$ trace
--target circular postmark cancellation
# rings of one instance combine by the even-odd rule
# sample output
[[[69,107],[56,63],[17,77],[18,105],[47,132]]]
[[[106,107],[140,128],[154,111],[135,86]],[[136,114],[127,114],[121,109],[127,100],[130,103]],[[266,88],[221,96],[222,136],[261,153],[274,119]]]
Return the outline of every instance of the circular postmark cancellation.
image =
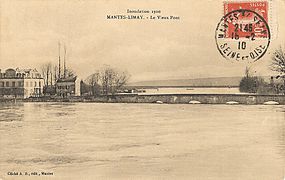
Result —
[[[217,26],[215,35],[216,43],[218,49],[222,56],[228,60],[254,62],[261,58],[265,54],[270,43],[270,32],[269,27],[265,19],[260,15],[256,12],[251,10],[245,9],[240,9],[229,12],[225,15],[220,21]]]

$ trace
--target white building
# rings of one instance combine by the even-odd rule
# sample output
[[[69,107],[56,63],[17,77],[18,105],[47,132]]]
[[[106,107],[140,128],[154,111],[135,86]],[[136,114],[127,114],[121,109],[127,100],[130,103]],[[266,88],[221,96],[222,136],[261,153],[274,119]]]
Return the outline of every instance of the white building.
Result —
[[[15,69],[8,69],[4,72],[3,73],[0,69],[0,97],[19,97],[23,98],[34,97],[38,97],[42,95],[43,91],[44,81],[39,72],[35,69],[21,69],[17,68]]]

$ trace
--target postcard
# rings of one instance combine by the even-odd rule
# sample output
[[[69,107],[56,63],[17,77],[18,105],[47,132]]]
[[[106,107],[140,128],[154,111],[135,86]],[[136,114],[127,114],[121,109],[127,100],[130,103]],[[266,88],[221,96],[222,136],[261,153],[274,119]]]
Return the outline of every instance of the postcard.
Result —
[[[39,180],[43,179],[66,180],[90,179],[123,180],[181,180],[284,180],[285,173],[285,0],[139,0],[0,0],[0,180]]]

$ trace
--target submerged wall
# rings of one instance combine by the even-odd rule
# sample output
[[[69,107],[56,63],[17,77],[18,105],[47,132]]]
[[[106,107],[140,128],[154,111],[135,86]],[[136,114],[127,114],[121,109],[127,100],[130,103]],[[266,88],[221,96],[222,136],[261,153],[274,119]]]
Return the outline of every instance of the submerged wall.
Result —
[[[107,102],[133,103],[156,103],[154,102],[160,101],[164,103],[177,104],[187,104],[191,101],[198,101],[202,103],[203,104],[224,104],[227,102],[231,101],[235,101],[241,104],[263,104],[264,102],[271,101],[275,101],[281,104],[285,104],[285,95],[262,95],[240,94],[164,94],[162,95],[123,95],[109,96]]]
[[[246,104],[250,105],[257,104],[262,104],[268,101],[275,101],[281,104],[285,105],[285,95],[263,95],[241,94],[157,94],[149,95],[127,94],[120,95],[107,96],[93,97],[71,97],[64,99],[58,97],[56,98],[47,97],[39,98],[31,98],[23,100],[26,102],[90,102],[113,103],[157,103],[158,100],[160,103],[175,104],[189,104],[190,101],[198,101],[204,104],[225,104],[230,101],[234,101],[240,104]],[[1,103],[1,98],[0,101]]]

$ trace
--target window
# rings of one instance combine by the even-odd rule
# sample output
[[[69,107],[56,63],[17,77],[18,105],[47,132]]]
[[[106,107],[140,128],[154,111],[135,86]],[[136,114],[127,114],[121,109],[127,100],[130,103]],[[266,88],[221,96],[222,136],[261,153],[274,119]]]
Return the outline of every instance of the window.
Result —
[[[30,86],[29,85],[28,81],[27,83],[26,81],[26,87]]]
[[[37,86],[37,82],[35,80],[35,88]]]
[[[13,82],[12,83],[12,87],[15,87],[15,84],[17,83]]]
[[[0,87],[4,87],[4,82],[0,82]]]
[[[18,82],[18,87],[21,87],[22,85],[22,83],[20,82]]]
[[[41,81],[39,81],[39,87],[41,87]]]
[[[6,87],[9,87],[9,82],[6,82]]]
[[[33,82],[30,82],[30,87],[33,87]]]

